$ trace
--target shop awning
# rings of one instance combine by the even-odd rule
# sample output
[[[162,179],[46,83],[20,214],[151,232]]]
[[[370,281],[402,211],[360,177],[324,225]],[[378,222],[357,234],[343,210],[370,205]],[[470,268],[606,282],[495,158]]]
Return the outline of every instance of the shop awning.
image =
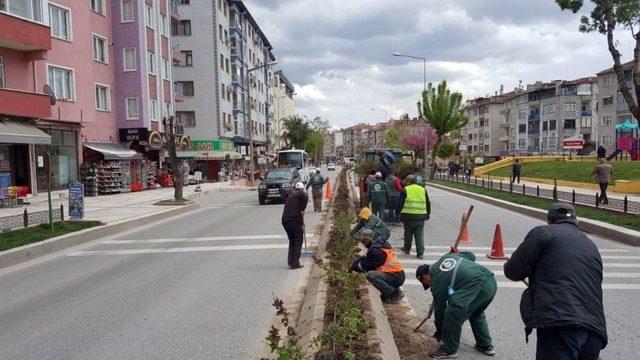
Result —
[[[47,134],[32,124],[26,121],[0,117],[0,143],[31,144],[51,144],[51,137]]]
[[[103,154],[106,161],[107,160],[138,160],[143,158],[143,155],[133,150],[127,148],[117,143],[97,142],[87,142],[83,145],[88,148]]]
[[[241,159],[242,157],[240,154],[234,151],[223,151],[212,150],[208,151],[177,151],[177,157],[182,158],[192,158],[196,160],[225,160],[228,154],[231,160]]]

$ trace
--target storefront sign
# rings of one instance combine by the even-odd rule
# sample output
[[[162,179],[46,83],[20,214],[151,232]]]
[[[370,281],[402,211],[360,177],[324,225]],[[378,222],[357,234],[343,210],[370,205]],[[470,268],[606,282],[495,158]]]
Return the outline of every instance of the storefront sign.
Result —
[[[146,141],[149,135],[147,128],[125,128],[119,130],[119,141],[124,142]]]
[[[189,136],[185,135],[182,135],[179,140],[178,146],[183,149],[190,149],[192,146],[192,144]]]
[[[582,150],[584,147],[584,140],[582,134],[581,134],[576,135],[576,136],[564,139],[563,144],[563,148],[566,150]]]
[[[162,134],[157,131],[152,131],[149,135],[148,141],[147,141],[150,147],[155,149],[159,149],[164,147],[164,139],[162,135]]]
[[[84,185],[80,183],[69,184],[69,192],[68,196],[69,202],[69,217],[73,220],[81,220],[84,215]]]
[[[230,151],[235,151],[235,146],[232,141],[224,140],[191,140],[192,148],[191,146],[190,150],[203,151],[209,150]]]

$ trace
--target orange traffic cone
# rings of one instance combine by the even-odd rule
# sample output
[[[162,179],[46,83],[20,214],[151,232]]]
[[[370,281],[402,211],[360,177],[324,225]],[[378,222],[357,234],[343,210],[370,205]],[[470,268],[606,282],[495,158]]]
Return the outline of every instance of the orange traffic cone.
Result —
[[[467,227],[465,225],[461,238],[460,243],[470,243],[470,240]],[[463,213],[462,218],[463,223],[464,221],[466,216],[467,215]]]
[[[501,228],[500,224],[497,224],[495,229],[493,242],[492,246],[491,253],[486,255],[488,258],[505,260],[510,258],[504,254],[503,239],[502,240]]]
[[[330,182],[330,181],[327,177],[327,180],[325,196],[326,199],[331,199],[333,198],[333,194]]]

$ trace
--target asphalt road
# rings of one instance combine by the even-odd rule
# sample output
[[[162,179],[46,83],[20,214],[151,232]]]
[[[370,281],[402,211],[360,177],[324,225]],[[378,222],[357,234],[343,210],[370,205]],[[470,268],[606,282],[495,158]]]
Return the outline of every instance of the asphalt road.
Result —
[[[500,223],[507,254],[513,251],[522,240],[528,231],[543,222],[516,213],[450,193],[429,188],[432,205],[432,215],[425,228],[427,250],[424,261],[415,258],[415,243],[410,257],[397,251],[405,262],[407,281],[403,287],[404,291],[415,310],[422,317],[426,315],[431,299],[431,292],[425,292],[415,277],[415,269],[422,263],[432,263],[448,250],[457,236],[462,215],[472,203],[475,207],[469,226],[471,243],[460,246],[476,253],[478,263],[482,263],[495,273],[499,286],[497,295],[486,313],[497,354],[495,359],[535,359],[535,330],[528,343],[525,343],[524,328],[519,316],[519,303],[523,285],[511,282],[502,275],[502,261],[489,259],[485,256],[490,250],[496,223]],[[636,330],[640,321],[640,308],[636,305],[640,295],[640,248],[635,248],[602,238],[592,237],[599,248],[604,261],[604,301],[610,345],[602,352],[602,359],[637,359],[640,340],[640,335]],[[464,327],[459,355],[460,359],[483,359],[488,358],[473,350],[474,340],[468,323]],[[392,227],[392,242],[398,248],[402,246],[402,227]],[[425,328],[432,334],[435,329],[431,320]]]
[[[248,359],[256,356],[267,334],[274,309],[271,305],[273,295],[284,296],[290,295],[302,272],[288,269],[286,262],[288,241],[280,223],[283,204],[259,205],[256,191],[234,191],[214,194],[201,200],[203,207],[196,211],[111,237],[98,240],[90,245],[47,258],[0,271],[0,359]],[[311,233],[322,214],[314,213],[311,202],[307,209],[307,233]],[[339,170],[331,173],[333,186]]]

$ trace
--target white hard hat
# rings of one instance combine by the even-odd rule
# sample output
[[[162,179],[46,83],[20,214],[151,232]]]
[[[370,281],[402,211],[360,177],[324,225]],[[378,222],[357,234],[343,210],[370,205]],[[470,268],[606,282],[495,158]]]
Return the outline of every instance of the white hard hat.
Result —
[[[303,190],[304,188],[304,183],[300,182],[298,182],[297,184],[296,182],[295,189],[299,189]]]
[[[376,178],[380,178],[382,177],[382,173],[380,172],[376,172],[375,175]]]

